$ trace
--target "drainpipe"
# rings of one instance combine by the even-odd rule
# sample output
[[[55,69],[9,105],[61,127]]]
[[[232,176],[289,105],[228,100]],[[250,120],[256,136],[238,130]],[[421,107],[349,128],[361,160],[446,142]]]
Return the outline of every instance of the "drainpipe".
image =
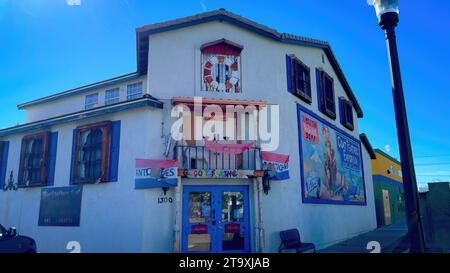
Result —
[[[181,231],[180,233],[181,227],[181,220],[180,222],[181,214],[181,185],[182,187],[181,181],[181,177],[178,177],[178,181],[177,186],[175,189],[175,214],[174,235],[174,253],[181,253],[180,245]]]
[[[261,252],[260,247],[260,234],[259,207],[259,203],[258,184],[258,180],[257,178],[253,178],[253,191],[254,211],[255,231],[255,250],[256,254]]]
[[[258,227],[259,225],[258,231],[260,247],[259,253],[262,253],[265,247],[265,234],[263,222],[262,211],[262,199],[263,193],[262,182],[262,178],[258,176],[257,180],[257,184],[258,204],[258,218],[259,222]]]

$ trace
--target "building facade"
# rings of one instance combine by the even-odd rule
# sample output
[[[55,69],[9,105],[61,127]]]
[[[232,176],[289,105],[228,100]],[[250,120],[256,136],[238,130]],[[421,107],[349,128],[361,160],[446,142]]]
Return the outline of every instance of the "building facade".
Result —
[[[328,43],[298,36],[281,33],[224,10],[219,10],[189,17],[137,28],[137,72],[21,104],[18,108],[27,111],[26,124],[1,130],[1,185],[6,190],[0,193],[0,223],[5,226],[16,226],[19,232],[35,238],[40,252],[67,252],[67,242],[78,242],[82,252],[277,252],[280,243],[279,231],[297,227],[303,240],[315,243],[319,249],[376,228],[375,207],[371,165],[371,147],[360,136],[357,120],[364,115]],[[174,138],[176,122],[182,127],[181,138]],[[231,126],[222,131],[218,129],[222,121],[230,121]],[[214,129],[204,130],[212,120]],[[173,167],[177,172],[166,175]]]
[[[375,149],[376,159],[372,160],[372,166],[374,189],[377,218],[378,226],[390,225],[406,218],[405,209],[404,190],[400,162],[379,149]]]

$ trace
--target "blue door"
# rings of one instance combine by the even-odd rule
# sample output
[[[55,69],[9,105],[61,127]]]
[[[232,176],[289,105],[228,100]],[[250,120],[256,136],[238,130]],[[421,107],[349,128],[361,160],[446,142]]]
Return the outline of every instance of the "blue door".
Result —
[[[248,195],[248,186],[185,186],[183,191],[182,250],[185,253],[246,253],[250,252],[249,200]]]

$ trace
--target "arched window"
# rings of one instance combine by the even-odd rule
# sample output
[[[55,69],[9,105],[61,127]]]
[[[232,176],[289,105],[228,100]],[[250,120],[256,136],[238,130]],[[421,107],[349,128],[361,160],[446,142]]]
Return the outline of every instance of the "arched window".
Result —
[[[241,77],[241,53],[244,48],[240,45],[236,44],[224,39],[206,44],[201,47],[202,57],[202,90],[207,91],[211,91],[231,93],[238,93],[242,92]]]

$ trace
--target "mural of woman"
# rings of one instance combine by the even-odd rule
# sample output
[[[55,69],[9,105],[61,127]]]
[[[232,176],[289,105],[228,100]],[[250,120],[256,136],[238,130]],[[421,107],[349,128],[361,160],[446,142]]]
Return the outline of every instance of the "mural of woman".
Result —
[[[325,140],[325,163],[324,165],[326,177],[326,184],[325,182],[326,189],[329,195],[333,196],[334,195],[333,191],[336,181],[338,172],[337,169],[337,165],[335,151],[332,146],[332,145],[328,128],[324,127],[323,126],[322,133],[322,134]]]

